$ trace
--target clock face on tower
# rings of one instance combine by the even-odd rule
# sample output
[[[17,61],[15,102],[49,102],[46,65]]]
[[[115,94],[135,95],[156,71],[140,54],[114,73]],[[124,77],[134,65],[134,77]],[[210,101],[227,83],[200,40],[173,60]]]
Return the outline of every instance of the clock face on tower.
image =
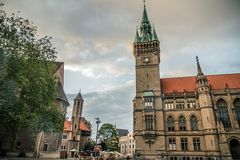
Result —
[[[150,61],[150,57],[143,57],[143,62],[145,63],[149,63]]]

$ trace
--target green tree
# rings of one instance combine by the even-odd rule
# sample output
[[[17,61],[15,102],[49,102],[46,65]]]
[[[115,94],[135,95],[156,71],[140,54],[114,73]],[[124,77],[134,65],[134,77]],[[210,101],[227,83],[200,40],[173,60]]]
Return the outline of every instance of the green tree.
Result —
[[[41,131],[52,132],[61,131],[63,127],[64,115],[55,107],[53,102],[56,98],[56,80],[53,71],[55,70],[55,66],[50,62],[55,61],[57,53],[51,42],[49,37],[38,38],[37,33],[37,27],[33,25],[30,21],[14,15],[8,16],[1,8],[0,13],[0,111],[1,109],[0,116],[2,124],[16,137],[14,145],[17,141],[19,131],[23,128],[27,128],[37,133]]]
[[[112,124],[106,123],[107,124],[103,124],[100,129],[98,133],[98,137],[100,141],[101,142],[106,144],[106,147],[108,151],[118,151],[119,138],[116,130]]]
[[[86,151],[90,151],[91,150],[92,151],[93,150],[96,143],[95,141],[94,141],[90,138],[89,138],[85,145],[83,150]]]

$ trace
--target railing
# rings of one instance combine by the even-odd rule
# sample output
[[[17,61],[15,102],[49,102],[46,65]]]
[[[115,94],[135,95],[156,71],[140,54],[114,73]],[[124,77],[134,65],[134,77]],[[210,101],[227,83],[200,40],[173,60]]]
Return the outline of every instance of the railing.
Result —
[[[227,94],[227,89],[217,89],[212,91],[214,95],[215,94]]]
[[[227,94],[228,93],[233,94],[240,93],[240,89],[238,88],[227,88],[223,89],[218,89],[212,90],[213,94]]]
[[[162,96],[167,99],[170,98],[168,99],[175,98],[186,98],[184,97],[188,98],[192,98],[196,97],[196,96],[195,92],[178,92],[174,91],[171,93],[166,93]]]
[[[224,131],[227,132],[236,132],[240,133],[240,128],[225,128]]]
[[[240,89],[236,88],[232,89],[230,89],[230,93],[240,93]]]

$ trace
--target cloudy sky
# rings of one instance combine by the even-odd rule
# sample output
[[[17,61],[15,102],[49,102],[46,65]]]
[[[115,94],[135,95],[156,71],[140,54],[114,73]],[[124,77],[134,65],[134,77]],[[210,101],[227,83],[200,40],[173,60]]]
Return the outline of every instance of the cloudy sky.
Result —
[[[29,19],[38,27],[38,32],[39,36],[53,36],[53,42],[58,51],[58,60],[65,62],[65,89],[71,103],[77,92],[81,89],[85,101],[84,104],[83,115],[92,122],[95,130],[95,117],[100,117],[102,124],[108,122],[115,124],[116,122],[117,127],[132,130],[132,100],[134,96],[135,88],[135,81],[134,58],[132,55],[132,44],[136,28],[140,23],[142,17],[143,5],[142,0],[29,0],[0,0],[5,2],[4,10],[10,13],[20,11],[19,16]],[[195,56],[198,55],[204,72],[207,74],[212,74],[235,73],[240,71],[240,0],[147,0],[146,4],[149,19],[155,28],[161,43],[161,66],[160,64],[161,77],[168,77],[196,75],[196,71]],[[71,112],[71,107],[69,107],[69,115]]]

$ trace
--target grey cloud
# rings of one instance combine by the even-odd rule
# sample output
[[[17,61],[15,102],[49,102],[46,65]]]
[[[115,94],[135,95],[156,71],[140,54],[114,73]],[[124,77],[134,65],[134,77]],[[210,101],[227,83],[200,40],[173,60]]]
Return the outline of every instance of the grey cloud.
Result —
[[[94,132],[96,129],[96,125],[94,124],[95,120],[96,117],[100,117],[100,118],[102,122],[101,124],[108,123],[116,124],[118,128],[125,128],[131,131],[132,129],[132,100],[134,97],[134,84],[133,82],[129,82],[121,85],[119,87],[104,91],[100,92],[94,92],[83,94],[82,95],[84,100],[83,115],[86,119],[90,120],[93,126]],[[77,94],[67,94],[68,98],[71,103],[72,103],[74,98]],[[70,106],[68,110],[68,116],[71,117],[72,105]]]
[[[134,86],[122,85],[127,81],[134,79],[135,70],[134,72],[135,62],[132,53],[132,44],[136,26],[140,24],[143,7],[142,1],[138,0],[122,0],[118,1],[114,0],[54,0],[40,0],[36,1],[28,0],[12,0],[6,2],[5,8],[9,13],[14,12],[21,11],[20,15],[33,21],[39,28],[39,35],[45,35],[52,36],[56,47],[59,53],[58,60],[64,61],[66,69],[65,74],[65,89],[67,93],[73,93],[82,88],[85,92],[92,92],[83,95],[85,99],[84,112],[84,116],[94,124],[94,117],[99,116],[103,122],[110,122],[119,124],[119,127],[131,129],[131,102],[134,92]],[[206,74],[210,74],[239,72],[240,66],[239,59],[240,45],[240,0],[175,0],[152,0],[146,2],[149,19],[154,25],[161,43],[161,63],[160,67],[161,77],[187,76],[196,74],[196,67],[195,56],[198,55],[203,69]],[[118,85],[123,86],[116,89]]]

